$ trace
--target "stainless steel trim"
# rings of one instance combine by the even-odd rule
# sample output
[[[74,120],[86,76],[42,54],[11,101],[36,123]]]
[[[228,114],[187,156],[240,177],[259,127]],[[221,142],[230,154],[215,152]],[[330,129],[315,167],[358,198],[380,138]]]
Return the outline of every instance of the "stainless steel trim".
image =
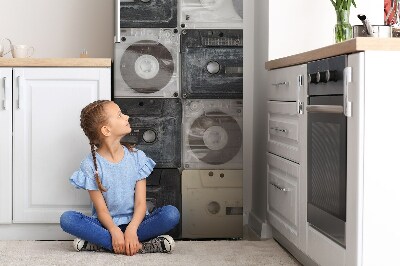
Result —
[[[344,112],[344,108],[342,106],[338,105],[310,105],[305,107],[308,112],[319,113],[342,113]]]
[[[290,191],[290,189],[289,188],[285,188],[280,186],[276,184],[271,181],[269,183],[276,188],[281,191],[286,192]]]
[[[115,43],[119,43],[121,42],[121,38],[120,21],[120,0],[115,0],[115,32],[114,41]]]
[[[340,245],[345,248],[346,246],[346,236],[345,232],[346,222],[340,219],[312,204],[308,203],[307,206],[307,222],[311,225],[318,231],[322,233],[326,236]]]
[[[6,90],[7,78],[5,77],[3,77],[3,85],[4,93],[3,106],[3,110],[7,110],[7,88]]]
[[[273,83],[272,85],[277,87],[285,85],[285,86],[289,86],[289,82],[284,81],[286,82]]]

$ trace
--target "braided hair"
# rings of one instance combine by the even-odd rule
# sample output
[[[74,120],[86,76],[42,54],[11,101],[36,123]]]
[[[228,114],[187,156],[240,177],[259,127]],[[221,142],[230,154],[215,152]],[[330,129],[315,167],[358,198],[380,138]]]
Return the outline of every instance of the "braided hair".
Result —
[[[95,174],[94,172],[96,182],[100,191],[105,193],[106,189],[102,184],[100,180],[98,172],[98,168],[96,158],[96,148],[100,147],[101,142],[100,137],[100,131],[103,124],[107,121],[107,117],[103,106],[112,101],[106,100],[98,100],[91,103],[82,109],[80,117],[80,125],[88,139],[91,147],[91,152],[94,164],[95,170]]]

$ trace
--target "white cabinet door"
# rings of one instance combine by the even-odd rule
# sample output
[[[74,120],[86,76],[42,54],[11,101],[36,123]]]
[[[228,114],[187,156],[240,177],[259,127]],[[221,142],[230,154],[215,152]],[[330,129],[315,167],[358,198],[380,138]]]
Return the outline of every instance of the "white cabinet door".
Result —
[[[0,224],[10,224],[12,221],[12,99],[12,68],[0,68],[0,126],[1,124],[0,133]]]
[[[87,139],[80,127],[80,111],[87,104],[98,99],[110,99],[111,93],[110,68],[15,68],[13,75],[13,128],[14,132],[13,151],[13,223],[58,223],[60,215],[65,211],[71,209],[89,213],[89,199],[87,191],[75,189],[69,182],[69,178],[74,171],[78,169],[81,161],[91,150]]]
[[[299,185],[300,169],[299,165],[290,161],[269,153],[267,155],[267,181],[268,193],[267,209],[268,219],[271,225],[287,238],[292,243],[297,246],[299,245]]]

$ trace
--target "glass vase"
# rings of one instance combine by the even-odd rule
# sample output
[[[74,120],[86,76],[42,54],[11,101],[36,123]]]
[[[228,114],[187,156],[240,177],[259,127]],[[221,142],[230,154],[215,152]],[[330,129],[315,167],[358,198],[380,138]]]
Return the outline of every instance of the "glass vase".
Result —
[[[336,43],[342,42],[348,40],[352,38],[352,29],[351,25],[349,21],[350,10],[336,10],[337,22],[335,26],[335,39]]]

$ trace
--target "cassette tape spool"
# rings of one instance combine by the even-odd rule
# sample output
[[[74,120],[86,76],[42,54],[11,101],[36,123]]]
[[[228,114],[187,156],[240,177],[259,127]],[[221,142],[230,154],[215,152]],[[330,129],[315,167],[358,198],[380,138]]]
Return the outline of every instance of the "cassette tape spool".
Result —
[[[228,28],[243,29],[243,0],[180,0],[180,23],[182,28]]]
[[[228,99],[239,99],[243,97],[243,30],[202,30],[192,29],[182,31],[181,40],[181,69],[182,73],[181,78],[182,97],[187,98],[200,99],[204,98],[213,99],[223,98]]]
[[[114,102],[120,106],[122,112],[130,117],[129,121],[132,129],[131,133],[125,136],[121,141],[133,144],[137,144],[137,148],[143,151],[156,162],[156,168],[179,168],[181,165],[181,134],[182,112],[182,104],[180,99],[169,99],[129,98],[115,98]]]
[[[184,139],[183,148],[183,163],[185,169],[242,169],[242,100],[184,100],[184,107],[183,130]]]
[[[121,43],[115,43],[114,86],[114,97],[160,97],[171,98],[179,96],[179,89],[178,85],[179,71],[178,57],[179,45],[179,34],[172,29],[121,29]]]
[[[120,7],[120,24],[121,28],[177,28],[177,0],[141,0],[137,1],[129,0],[121,0]]]
[[[170,205],[175,206],[182,214],[182,206],[181,183],[181,175],[178,169],[154,169],[152,173],[146,178],[146,200],[147,210],[151,213],[155,209],[166,205]],[[181,221],[174,229],[167,233],[167,234],[172,236],[174,238],[179,238],[181,234]]]
[[[243,236],[243,205],[242,186],[243,174],[242,170],[183,170],[182,175],[182,238],[190,238],[194,239],[201,238],[239,238]]]

